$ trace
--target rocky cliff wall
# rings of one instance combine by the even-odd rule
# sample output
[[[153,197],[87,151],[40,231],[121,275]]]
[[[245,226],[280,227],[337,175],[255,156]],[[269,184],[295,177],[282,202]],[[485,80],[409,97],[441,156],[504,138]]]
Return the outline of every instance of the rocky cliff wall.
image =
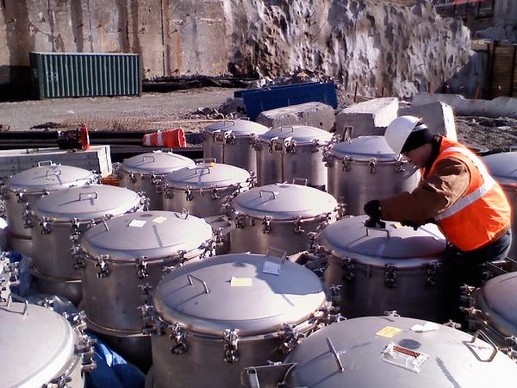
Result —
[[[370,0],[100,0],[17,0],[0,2],[0,52],[0,84],[9,82],[14,73],[10,69],[16,66],[27,66],[29,51],[58,52],[134,52],[142,55],[145,79],[167,76],[202,75],[216,76],[231,73],[238,76],[253,74],[272,78],[302,69],[321,73],[343,84],[348,89],[370,96],[389,95],[407,97],[421,91],[438,90],[446,84],[465,87],[472,91],[481,83],[483,75],[478,62],[470,49],[469,33],[460,20],[438,16],[428,0],[410,6],[394,5],[390,1]],[[453,83],[449,80],[459,73],[462,79]]]

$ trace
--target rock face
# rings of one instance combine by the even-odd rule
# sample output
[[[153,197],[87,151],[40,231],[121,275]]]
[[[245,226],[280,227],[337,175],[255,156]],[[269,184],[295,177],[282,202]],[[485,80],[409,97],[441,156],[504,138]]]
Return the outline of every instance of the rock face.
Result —
[[[462,68],[461,76],[475,87],[483,72],[472,65],[474,56],[470,48],[469,30],[457,19],[439,17],[430,1],[330,0],[193,0],[172,1],[154,0],[80,0],[70,2],[59,0],[18,0],[6,2],[0,9],[0,36],[6,44],[0,46],[0,65],[12,68],[8,76],[12,76],[18,67],[28,66],[29,51],[51,52],[138,53],[142,58],[144,79],[153,79],[161,77],[201,75],[214,76],[232,74],[239,76],[254,74],[266,78],[273,78],[300,70],[307,70],[324,75],[365,96],[379,97],[386,96],[408,97],[418,92],[437,90],[450,80]]]
[[[410,7],[392,5],[388,2],[369,0],[280,0],[276,1],[254,0],[233,0],[230,14],[226,17],[233,27],[229,40],[233,51],[230,55],[231,68],[236,73],[246,73],[255,72],[264,77],[274,77],[287,72],[301,69],[318,70],[343,83],[349,91],[357,87],[362,94],[372,96],[390,95],[408,97],[418,92],[436,89],[449,79],[460,68],[469,62],[471,56],[469,31],[459,20],[439,17],[429,2],[418,3]]]

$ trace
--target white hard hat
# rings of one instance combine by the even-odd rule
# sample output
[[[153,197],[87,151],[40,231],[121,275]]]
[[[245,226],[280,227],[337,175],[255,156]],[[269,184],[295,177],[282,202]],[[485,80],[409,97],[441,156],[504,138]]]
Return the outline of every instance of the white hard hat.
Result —
[[[388,126],[385,132],[384,136],[386,141],[395,154],[399,154],[401,151],[407,139],[410,134],[420,123],[420,118],[414,116],[407,115],[398,117],[391,122]]]

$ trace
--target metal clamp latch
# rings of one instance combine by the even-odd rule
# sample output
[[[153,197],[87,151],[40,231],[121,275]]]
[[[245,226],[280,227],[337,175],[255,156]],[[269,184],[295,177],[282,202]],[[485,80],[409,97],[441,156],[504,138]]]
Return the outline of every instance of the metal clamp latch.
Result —
[[[104,261],[108,259],[109,259],[109,255],[101,255],[96,258],[97,261],[96,266],[98,269],[97,277],[100,278],[104,278],[108,276],[110,272],[108,262]]]
[[[271,232],[271,225],[272,217],[270,216],[264,216],[262,220],[263,230],[262,230],[264,234],[270,234]]]
[[[397,285],[397,268],[395,265],[391,264],[386,264],[385,267],[385,285],[389,288],[395,288]]]
[[[140,279],[147,278],[149,275],[147,268],[148,263],[146,260],[147,257],[143,256],[136,259],[137,277]]]
[[[279,347],[279,351],[283,354],[287,354],[293,350],[301,341],[304,337],[304,335],[295,329],[295,325],[291,324],[283,324],[282,328],[282,332],[280,333],[280,337],[281,343]]]
[[[223,334],[224,338],[223,337],[224,347],[224,360],[229,363],[235,363],[239,361],[239,353],[237,348],[238,346],[239,337],[236,330],[226,329]]]
[[[169,339],[175,343],[170,349],[171,353],[177,355],[182,354],[186,352],[188,347],[185,341],[186,339],[186,331],[180,326],[178,322],[177,322],[167,327],[170,332]]]

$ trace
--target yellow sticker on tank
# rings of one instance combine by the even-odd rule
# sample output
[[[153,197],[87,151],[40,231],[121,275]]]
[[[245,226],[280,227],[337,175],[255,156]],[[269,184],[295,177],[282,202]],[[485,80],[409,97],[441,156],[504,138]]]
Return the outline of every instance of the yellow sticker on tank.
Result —
[[[167,218],[163,216],[158,216],[153,219],[154,224],[155,223],[162,223],[167,220]]]
[[[395,327],[387,326],[385,326],[385,327],[378,331],[376,334],[377,335],[385,337],[390,338],[394,336],[403,330]]]
[[[250,287],[252,284],[252,279],[250,278],[242,278],[232,277],[230,283],[231,287]]]

